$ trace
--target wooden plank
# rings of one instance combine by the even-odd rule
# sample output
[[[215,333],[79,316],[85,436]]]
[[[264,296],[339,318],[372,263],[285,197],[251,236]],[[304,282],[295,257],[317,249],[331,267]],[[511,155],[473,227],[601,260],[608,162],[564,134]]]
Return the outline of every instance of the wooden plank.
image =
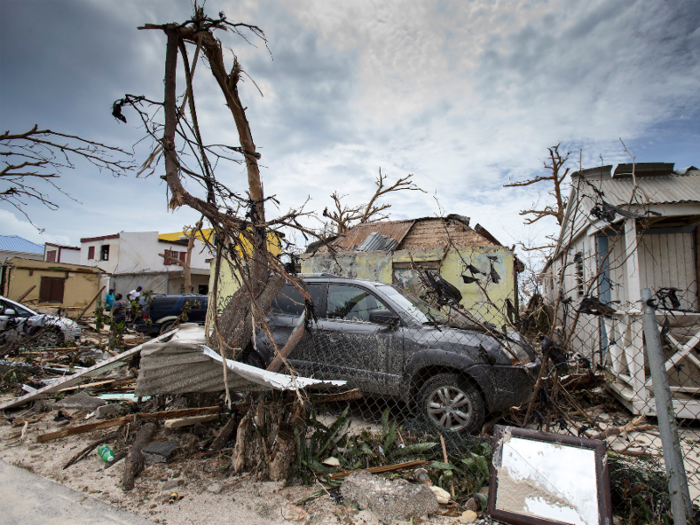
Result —
[[[72,427],[65,428],[58,431],[43,434],[37,437],[37,442],[44,442],[59,438],[117,426],[122,426],[134,421],[137,418],[142,421],[152,421],[193,416],[197,415],[218,414],[220,409],[217,405],[213,407],[197,408],[138,414],[132,414],[119,418]]]
[[[200,415],[181,418],[173,419],[169,419],[164,422],[164,427],[171,430],[188,426],[192,426],[198,423],[202,423],[212,421],[218,418],[218,414],[213,414],[211,415]]]
[[[0,405],[0,410],[16,407],[24,404],[30,401],[41,398],[46,394],[55,393],[66,387],[77,384],[82,381],[85,377],[96,374],[103,370],[105,371],[120,366],[120,362],[129,359],[138,352],[145,343],[105,361],[102,361],[78,373],[61,380],[55,382],[32,393],[15,398]],[[166,338],[173,334],[177,330],[173,330],[147,342],[154,343]]]
[[[351,471],[337,473],[330,476],[330,479],[342,479],[353,473],[361,472],[378,473],[390,472],[402,469],[418,467],[423,465],[428,462],[424,460],[418,460],[420,461],[415,461],[392,465],[386,466],[376,467]]]

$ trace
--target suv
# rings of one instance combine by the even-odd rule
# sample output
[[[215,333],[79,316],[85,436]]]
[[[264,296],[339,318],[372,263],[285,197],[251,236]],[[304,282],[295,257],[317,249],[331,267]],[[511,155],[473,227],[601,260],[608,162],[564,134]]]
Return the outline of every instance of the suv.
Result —
[[[208,295],[186,294],[153,294],[147,302],[142,306],[143,316],[134,323],[134,329],[147,334],[162,334],[171,329],[179,321],[204,324],[206,320],[208,301]],[[186,302],[191,305],[191,309],[187,314],[187,319],[181,318]],[[150,319],[150,323],[146,322]]]
[[[313,302],[317,320],[289,356],[288,360],[297,373],[308,377],[347,380],[348,386],[359,388],[364,394],[396,399],[412,404],[422,419],[445,430],[471,432],[481,429],[486,412],[499,412],[526,402],[531,398],[539,361],[530,344],[516,333],[503,333],[473,324],[466,328],[453,328],[447,315],[409,292],[388,284],[321,274],[303,278]],[[286,343],[305,308],[303,297],[293,285],[287,283],[273,302],[268,324],[279,349]],[[265,332],[258,332],[255,350],[250,344],[244,355],[244,361],[265,368],[274,357],[274,351]]]
[[[40,314],[16,302],[0,296],[0,345],[20,340],[26,337],[35,337],[36,346],[55,347],[67,342],[80,342],[81,328],[74,320],[49,314]]]

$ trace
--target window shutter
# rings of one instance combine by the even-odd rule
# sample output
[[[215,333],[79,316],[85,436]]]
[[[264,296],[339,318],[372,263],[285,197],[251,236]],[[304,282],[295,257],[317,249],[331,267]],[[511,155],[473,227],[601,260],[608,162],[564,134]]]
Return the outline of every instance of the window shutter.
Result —
[[[62,303],[64,298],[65,278],[46,277],[42,277],[40,287],[40,296],[39,301],[41,302]]]
[[[88,260],[94,260],[95,256],[95,247],[93,246],[89,247],[88,248]]]
[[[51,295],[51,284],[52,286],[51,279],[53,278],[47,277],[42,277],[40,285],[40,295],[39,302],[49,302]]]
[[[179,252],[179,257],[180,261],[185,262],[186,256],[186,252]]]

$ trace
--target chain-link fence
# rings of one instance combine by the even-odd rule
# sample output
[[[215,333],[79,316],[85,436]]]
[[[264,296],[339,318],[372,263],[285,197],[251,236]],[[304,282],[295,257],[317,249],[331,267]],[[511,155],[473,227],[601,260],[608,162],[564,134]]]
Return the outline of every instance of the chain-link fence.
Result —
[[[590,370],[603,376],[605,389],[625,408],[624,412],[604,410],[591,414],[600,421],[610,418],[616,433],[606,437],[611,451],[617,455],[627,457],[626,462],[632,464],[645,461],[644,467],[662,473],[664,458],[655,394],[655,387],[648,355],[649,349],[643,326],[642,303],[604,304],[595,298],[585,297],[580,300],[562,300],[561,330],[571,334],[569,348],[571,358],[578,363],[590,364]],[[686,290],[664,287],[654,290],[650,305],[654,307],[654,315],[663,346],[662,367],[667,374],[672,406],[671,416],[676,419],[679,441],[678,446],[683,460],[691,502],[696,513],[700,502],[700,363],[697,346],[700,341],[700,314],[697,307],[697,285],[694,281]],[[662,497],[644,503],[650,518],[670,509],[655,505],[667,498],[668,486],[662,484],[656,487]],[[629,497],[634,498],[636,492],[649,491],[648,477],[632,478],[627,481]]]
[[[311,427],[320,424],[326,433],[341,414],[351,430],[342,441],[344,468],[372,461],[378,464],[431,454],[442,463],[480,457],[488,460],[491,427],[496,423],[533,427],[551,432],[606,440],[615,513],[631,523],[662,522],[671,510],[651,374],[645,352],[640,304],[605,304],[593,297],[560,300],[556,317],[552,308],[535,299],[517,316],[504,305],[499,325],[481,319],[478,306],[467,311],[453,301],[431,304],[411,293],[385,284],[327,276],[305,279],[315,308],[306,332],[287,360],[297,374],[309,377],[346,380],[350,399],[316,404]],[[664,359],[679,425],[680,444],[693,503],[700,503],[698,467],[700,459],[700,369],[696,344],[700,339],[700,314],[682,306],[692,304],[692,290],[660,289],[655,294],[656,315],[664,342]],[[253,348],[243,358],[260,366],[271,359],[269,337],[281,348],[288,340],[310,306],[292,285],[287,285],[274,303],[267,334],[260,332]],[[439,447],[418,455],[398,452],[400,447],[444,441],[444,454]],[[483,308],[493,321],[493,303]],[[475,473],[465,470],[461,479],[469,479]],[[474,482],[464,486],[474,491]]]

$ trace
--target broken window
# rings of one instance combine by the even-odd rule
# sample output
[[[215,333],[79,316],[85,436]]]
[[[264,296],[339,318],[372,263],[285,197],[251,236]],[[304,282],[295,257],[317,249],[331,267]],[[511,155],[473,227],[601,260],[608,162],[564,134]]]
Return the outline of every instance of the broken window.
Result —
[[[90,246],[89,248],[88,246],[88,260],[94,260],[95,258],[95,248],[94,246]]]
[[[56,257],[57,251],[55,250],[50,250],[52,251],[48,251],[46,255],[46,261],[49,262],[56,262]]]
[[[108,245],[102,245],[100,248],[100,260],[103,261],[108,261],[109,259],[109,252],[110,246]]]
[[[65,278],[49,277],[42,277],[40,287],[40,302],[63,303]]]
[[[304,298],[300,292],[291,284],[285,285],[272,304],[272,310],[278,313],[290,315],[298,317],[304,310]],[[324,289],[324,285],[317,285],[309,284],[308,289],[309,293],[313,302],[316,306],[320,305],[322,293]]]

